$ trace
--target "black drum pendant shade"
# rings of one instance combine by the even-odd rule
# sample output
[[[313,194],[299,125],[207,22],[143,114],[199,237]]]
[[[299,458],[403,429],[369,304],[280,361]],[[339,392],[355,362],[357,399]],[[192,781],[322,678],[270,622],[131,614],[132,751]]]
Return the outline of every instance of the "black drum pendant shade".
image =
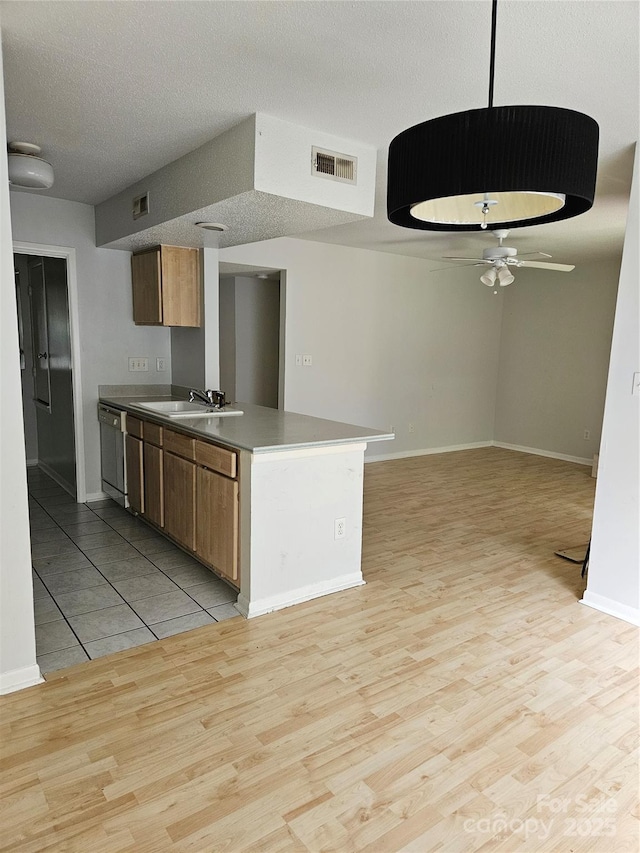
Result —
[[[596,121],[581,113],[556,107],[525,105],[478,109],[440,117],[405,130],[390,143],[388,168],[388,218],[395,224],[409,228],[449,231],[479,230],[483,227],[508,228],[556,221],[584,213],[592,206],[595,193],[599,130]],[[427,220],[420,218],[419,205],[424,202],[434,202],[426,207]],[[489,209],[485,216],[482,211],[484,201]]]
[[[470,231],[519,227],[562,220],[584,213],[593,205],[595,192],[599,131],[597,122],[585,114],[564,108],[530,105],[493,107],[493,75],[495,55],[496,0],[493,1],[492,48],[488,107],[443,116],[411,127],[394,138],[389,146],[387,201],[388,218],[392,223],[409,228],[437,231]]]

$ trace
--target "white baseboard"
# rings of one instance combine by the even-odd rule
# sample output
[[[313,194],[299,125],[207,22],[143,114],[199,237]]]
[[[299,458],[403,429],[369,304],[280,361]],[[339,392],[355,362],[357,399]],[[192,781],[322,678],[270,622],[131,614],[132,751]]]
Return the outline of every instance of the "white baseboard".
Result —
[[[50,477],[71,495],[75,500],[76,496],[76,492],[75,488],[55,471],[46,463],[42,461],[39,461],[38,466],[42,471]]]
[[[111,497],[106,493],[102,491],[98,491],[100,492],[90,493],[86,495],[86,502],[105,500]]]
[[[240,593],[235,606],[244,617],[249,619],[259,616],[316,598],[366,584],[360,572],[356,572],[331,581],[308,585],[286,593],[267,597],[250,602]]]
[[[529,454],[542,456],[591,467],[593,462],[592,458],[583,458],[530,447],[514,445],[502,442],[493,441],[491,445],[501,448]]]
[[[606,614],[621,619],[634,625],[640,627],[640,609],[631,607],[595,593],[590,592],[586,589],[580,602],[581,603]]]
[[[34,685],[44,681],[38,665],[34,665],[2,673],[0,673],[0,695],[11,693]]]
[[[369,463],[399,459],[461,451],[488,447],[492,446],[519,452],[551,458],[591,467],[593,463],[593,459],[572,456],[542,449],[516,445],[490,440],[466,444],[402,451],[395,453],[367,456],[365,455],[364,463]]]
[[[483,441],[473,443],[432,448],[403,451],[395,453],[376,455],[365,457],[365,463],[369,463],[381,461],[386,461],[403,458],[407,458],[428,455],[433,455],[452,452],[489,447],[493,445],[493,441]]]

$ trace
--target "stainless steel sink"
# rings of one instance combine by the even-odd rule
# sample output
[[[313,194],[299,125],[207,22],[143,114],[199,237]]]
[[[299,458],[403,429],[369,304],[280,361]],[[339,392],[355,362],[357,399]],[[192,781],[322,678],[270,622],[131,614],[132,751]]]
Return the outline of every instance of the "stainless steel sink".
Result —
[[[223,409],[215,409],[196,402],[182,401],[161,401],[157,402],[140,402],[135,405],[168,417],[177,418],[210,417],[220,417],[241,415],[244,413],[240,410],[227,407]]]

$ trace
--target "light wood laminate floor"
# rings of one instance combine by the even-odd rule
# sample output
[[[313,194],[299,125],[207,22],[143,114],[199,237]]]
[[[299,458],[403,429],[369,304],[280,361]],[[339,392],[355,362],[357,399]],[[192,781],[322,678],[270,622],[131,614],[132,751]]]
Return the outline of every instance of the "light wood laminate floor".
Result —
[[[595,482],[583,466],[493,448],[371,464],[365,468],[364,586],[252,620],[233,619],[53,673],[46,683],[2,698],[1,850],[154,853],[165,851],[331,851],[414,852],[529,851],[609,853],[638,850],[638,631],[630,625],[577,603],[583,590],[579,566],[554,556],[554,551],[588,541]]]

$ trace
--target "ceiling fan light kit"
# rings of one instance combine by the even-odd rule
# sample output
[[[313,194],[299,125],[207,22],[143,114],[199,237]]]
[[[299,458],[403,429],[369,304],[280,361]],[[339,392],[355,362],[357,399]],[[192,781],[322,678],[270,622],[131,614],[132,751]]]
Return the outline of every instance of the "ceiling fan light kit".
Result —
[[[488,107],[443,116],[408,128],[393,139],[389,147],[388,168],[387,209],[389,221],[402,227],[436,231],[469,231],[521,227],[567,219],[585,212],[593,206],[597,168],[599,129],[595,119],[574,110],[539,105],[493,106],[497,0],[492,1],[491,57]]]
[[[10,185],[34,189],[48,189],[54,184],[54,173],[51,164],[38,156],[41,151],[40,147],[31,143],[15,142],[8,145],[8,172]]]
[[[471,262],[472,266],[480,266],[488,264],[492,267],[480,277],[481,282],[488,286],[493,287],[497,281],[503,287],[512,283],[515,279],[511,271],[514,268],[527,267],[565,272],[569,272],[575,269],[575,265],[552,263],[545,261],[526,260],[526,255],[519,257],[516,248],[501,245],[503,241],[508,235],[510,231],[503,229],[497,229],[492,232],[499,242],[497,246],[487,248],[482,251],[482,257],[468,257],[444,256],[445,260],[466,261]],[[547,258],[551,258],[549,254],[542,252],[529,253]]]

